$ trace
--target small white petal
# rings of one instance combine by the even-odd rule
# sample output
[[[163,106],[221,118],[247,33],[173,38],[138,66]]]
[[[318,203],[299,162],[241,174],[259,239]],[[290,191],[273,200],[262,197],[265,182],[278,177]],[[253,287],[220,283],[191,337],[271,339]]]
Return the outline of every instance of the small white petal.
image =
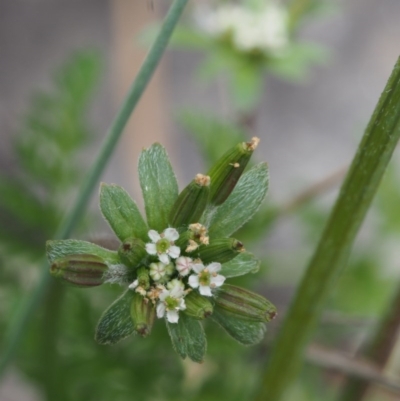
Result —
[[[129,289],[134,290],[138,285],[138,281],[137,279],[135,280],[129,285]]]
[[[145,247],[146,247],[146,252],[151,255],[155,255],[157,253],[156,246],[155,244],[151,243],[147,243]]]
[[[155,243],[161,239],[161,237],[159,233],[158,233],[154,230],[150,230],[148,233],[149,238]]]
[[[196,275],[192,275],[189,277],[188,284],[193,288],[197,288],[199,285],[199,277]]]
[[[159,298],[162,302],[163,301],[170,295],[170,291],[169,291],[165,289],[164,289],[159,296]]]
[[[178,307],[180,310],[184,310],[186,309],[186,305],[184,300],[183,297],[180,301],[180,303]]]
[[[184,256],[178,258],[175,263],[176,263],[176,269],[177,269],[181,276],[185,276],[189,274],[191,269],[192,259],[188,257],[184,257]]]
[[[182,297],[184,294],[184,287],[183,287],[179,285],[175,285],[171,290],[170,292],[170,296],[177,299]]]
[[[203,271],[205,267],[204,266],[204,265],[200,263],[197,263],[192,265],[192,270],[193,270],[197,273],[201,273],[201,271]]]
[[[208,269],[210,273],[215,273],[221,270],[221,264],[217,262],[214,262],[210,264],[207,266],[207,270]]]
[[[159,259],[162,263],[167,264],[171,263],[170,262],[170,259],[168,255],[165,253],[159,255]]]
[[[175,259],[179,257],[180,253],[180,248],[176,246],[171,246],[169,249],[168,253],[171,258]]]
[[[171,241],[174,241],[178,239],[179,238],[179,234],[177,230],[173,228],[167,228],[164,232],[164,236],[167,240]]]
[[[162,318],[165,314],[166,309],[164,304],[160,302],[159,304],[158,302],[157,309],[157,316],[158,318]]]
[[[201,295],[206,296],[212,296],[211,290],[209,286],[199,286],[199,291]]]
[[[226,278],[225,277],[221,275],[214,276],[216,277],[211,276],[211,284],[213,284],[218,287],[223,285],[224,282]]]
[[[173,323],[177,323],[179,319],[179,315],[177,311],[173,310],[169,310],[171,311],[167,311],[167,314],[166,312],[168,322]]]

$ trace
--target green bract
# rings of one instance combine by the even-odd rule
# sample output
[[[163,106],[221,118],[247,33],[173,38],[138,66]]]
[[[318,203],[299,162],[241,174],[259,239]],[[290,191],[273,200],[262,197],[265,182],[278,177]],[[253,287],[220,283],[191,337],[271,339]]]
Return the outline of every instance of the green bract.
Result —
[[[265,332],[265,323],[275,316],[275,307],[263,297],[241,288],[223,284],[226,278],[257,272],[260,262],[243,248],[243,244],[230,236],[254,215],[266,195],[268,183],[268,169],[265,163],[257,165],[241,176],[243,169],[259,141],[254,137],[250,143],[241,143],[224,155],[210,170],[209,176],[199,174],[179,195],[176,179],[165,149],[159,144],[155,144],[142,152],[139,161],[139,176],[144,198],[147,224],[137,206],[124,189],[116,185],[100,184],[100,209],[121,243],[116,251],[112,251],[88,242],[75,240],[56,240],[47,242],[47,255],[52,267],[50,273],[63,282],[80,287],[86,287],[108,283],[115,283],[125,287],[125,291],[102,315],[96,329],[95,340],[101,344],[114,344],[132,334],[136,333],[144,337],[150,334],[155,316],[164,317],[173,347],[183,359],[188,357],[197,363],[203,361],[206,348],[206,339],[201,320],[210,318],[224,328],[229,335],[244,345],[251,345],[261,341]],[[245,162],[238,149],[248,149]]]

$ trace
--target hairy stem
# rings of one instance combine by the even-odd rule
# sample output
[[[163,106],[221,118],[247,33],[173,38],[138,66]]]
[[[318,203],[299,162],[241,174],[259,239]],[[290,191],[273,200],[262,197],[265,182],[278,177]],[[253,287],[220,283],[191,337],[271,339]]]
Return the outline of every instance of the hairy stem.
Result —
[[[400,137],[400,59],[398,59],[391,76],[372,116],[332,211],[318,245],[302,280],[283,324],[269,360],[265,367],[256,401],[280,401],[300,368],[305,349],[317,321],[320,316],[324,302],[338,275],[344,268],[352,245],[379,185],[381,179]]]
[[[86,208],[92,193],[120,138],[128,120],[135,108],[151,78],[167,46],[168,42],[188,0],[174,0],[164,21],[160,31],[142,65],[119,111],[108,132],[98,155],[82,186],[77,199],[71,211],[64,220],[54,237],[63,239],[68,238],[75,227],[80,220]],[[5,343],[0,362],[0,375],[4,372],[5,368],[14,355],[25,331],[26,326],[35,310],[39,305],[43,294],[48,286],[50,276],[47,270],[47,261],[43,260],[42,267],[42,273],[36,286],[28,298],[24,300],[18,312],[10,324],[5,335]]]

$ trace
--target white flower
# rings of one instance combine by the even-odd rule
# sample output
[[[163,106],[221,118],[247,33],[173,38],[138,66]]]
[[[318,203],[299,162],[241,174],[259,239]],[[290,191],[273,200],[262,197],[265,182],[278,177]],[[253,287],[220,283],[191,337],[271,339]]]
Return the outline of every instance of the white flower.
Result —
[[[132,290],[134,290],[138,285],[138,281],[137,279],[135,280],[130,284],[128,288]]]
[[[179,257],[180,253],[180,248],[174,245],[174,241],[179,238],[179,234],[177,230],[173,228],[168,228],[160,234],[154,230],[150,230],[148,233],[149,238],[152,240],[152,243],[146,243],[146,249],[147,253],[151,255],[158,255],[159,260],[166,265],[170,263],[170,258],[175,259]]]
[[[211,34],[218,37],[224,37],[231,36],[232,44],[240,51],[251,52],[256,50],[275,53],[282,51],[289,41],[288,22],[287,11],[275,2],[271,1],[266,4],[262,9],[246,7],[242,5],[227,4],[220,7],[215,11],[210,13],[204,20],[203,27]]]
[[[174,288],[178,287],[179,290],[183,293],[185,289],[185,286],[183,282],[178,279],[173,279],[167,283],[167,289],[172,291]]]
[[[149,267],[150,272],[149,273],[150,277],[155,281],[158,281],[165,276],[166,272],[166,266],[164,263],[160,262],[156,263],[151,263]]]
[[[166,316],[169,323],[177,323],[179,319],[178,311],[186,309],[184,298],[183,300],[184,292],[182,286],[176,285],[170,290],[164,289],[159,296],[159,302],[157,306],[157,317],[161,318]]]
[[[189,257],[182,256],[177,259],[176,260],[176,268],[181,276],[187,276],[190,272],[192,267],[193,261],[190,257]]]
[[[197,263],[192,265],[192,270],[198,274],[192,274],[189,278],[189,285],[193,288],[199,288],[199,293],[204,296],[212,296],[211,289],[221,286],[225,282],[225,277],[216,273],[221,269],[221,263],[214,262],[205,267],[202,263]]]

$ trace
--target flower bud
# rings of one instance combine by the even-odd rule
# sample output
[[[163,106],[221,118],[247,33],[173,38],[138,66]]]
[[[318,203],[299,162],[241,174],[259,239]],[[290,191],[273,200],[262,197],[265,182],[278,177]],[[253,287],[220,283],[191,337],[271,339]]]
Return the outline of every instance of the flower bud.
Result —
[[[224,285],[216,291],[215,300],[215,304],[226,311],[231,313],[239,318],[259,322],[267,322],[273,319],[277,315],[276,307],[266,299],[260,295],[239,287],[231,285]]]
[[[226,200],[233,190],[249,161],[252,154],[259,142],[258,138],[254,137],[250,142],[244,142],[240,143],[231,149],[222,156],[211,169],[208,174],[211,179],[210,198],[210,202],[216,205],[220,205]]]
[[[138,287],[142,288],[144,290],[148,290],[150,286],[150,281],[149,270],[145,267],[143,266],[138,269],[137,273]]]
[[[169,221],[172,227],[178,227],[199,221],[206,207],[209,200],[210,190],[210,177],[201,174],[197,174],[194,180],[185,188],[182,191],[179,195],[170,212]]]
[[[141,240],[137,238],[127,238],[121,245],[118,250],[118,253],[122,263],[131,268],[137,267],[141,260],[146,256],[146,252],[145,243]]]
[[[207,264],[213,262],[218,262],[222,264],[227,262],[233,259],[239,254],[245,250],[241,242],[233,238],[219,238],[221,239],[212,240],[209,245],[203,245],[198,248],[197,254],[204,264]]]
[[[132,301],[130,311],[133,324],[135,332],[136,332],[143,337],[145,337],[149,335],[151,331],[155,317],[155,308],[153,304],[147,299],[138,293],[134,293]]]
[[[205,318],[209,316],[213,313],[213,306],[209,299],[201,295],[197,291],[193,291],[186,295],[185,300],[186,308],[183,312],[189,316],[200,320]]]
[[[104,281],[104,274],[108,271],[108,266],[104,263],[103,259],[97,256],[88,254],[73,254],[55,260],[51,265],[50,272],[52,276],[72,285],[79,287],[90,287],[102,285]]]

